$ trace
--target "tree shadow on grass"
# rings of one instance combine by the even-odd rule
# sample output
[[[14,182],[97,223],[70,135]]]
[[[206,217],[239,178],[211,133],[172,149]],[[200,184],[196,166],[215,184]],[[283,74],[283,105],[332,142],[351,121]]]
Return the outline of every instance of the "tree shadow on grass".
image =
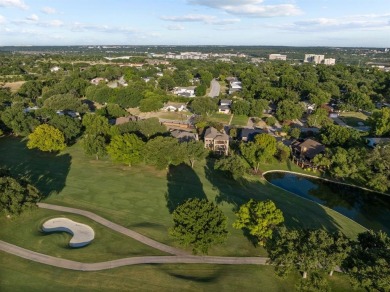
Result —
[[[207,198],[203,190],[203,186],[199,178],[192,168],[186,164],[182,164],[177,166],[170,166],[167,175],[167,185],[168,189],[166,195],[165,195],[169,212],[172,213],[176,208],[178,206],[183,203],[188,199],[193,198],[203,199],[207,199]]]
[[[155,266],[161,271],[166,274],[172,277],[183,280],[199,283],[210,283],[214,282],[223,275],[223,268],[218,267],[214,267],[211,269],[205,268],[204,270],[201,268],[195,268],[190,265],[187,265],[183,268],[178,268],[172,267],[165,265],[161,265],[157,264],[153,266]]]
[[[37,150],[31,150],[26,147],[26,142],[17,138],[9,137],[0,139],[0,167],[8,169],[11,175],[25,179],[37,188],[45,198],[53,194],[57,194],[62,191],[66,184],[66,179],[70,170],[71,160],[71,156],[68,154],[59,154],[44,152]]]

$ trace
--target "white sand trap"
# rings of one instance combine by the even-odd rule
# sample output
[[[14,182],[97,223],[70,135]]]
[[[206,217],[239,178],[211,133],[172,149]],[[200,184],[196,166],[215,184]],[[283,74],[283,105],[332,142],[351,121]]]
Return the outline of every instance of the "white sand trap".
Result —
[[[61,231],[69,233],[73,235],[72,239],[70,241],[69,245],[72,247],[81,247],[89,244],[94,238],[94,230],[90,226],[80,223],[71,220],[66,218],[56,218],[46,221],[42,226],[42,230],[45,232],[52,232]]]

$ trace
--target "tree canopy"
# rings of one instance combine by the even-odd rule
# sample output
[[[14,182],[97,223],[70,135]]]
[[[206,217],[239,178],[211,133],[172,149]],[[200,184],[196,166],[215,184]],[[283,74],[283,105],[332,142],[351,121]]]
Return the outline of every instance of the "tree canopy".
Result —
[[[130,166],[140,163],[143,159],[144,155],[143,156],[144,143],[137,135],[133,134],[125,134],[123,135],[117,135],[112,138],[110,143],[107,147],[107,152],[113,160],[117,162],[124,163]]]
[[[27,147],[30,149],[37,148],[42,151],[60,151],[66,148],[65,138],[62,132],[54,127],[47,124],[44,124],[37,127],[28,137]]]
[[[173,221],[174,225],[169,230],[170,235],[178,241],[182,245],[186,247],[191,246],[194,254],[207,254],[210,247],[225,242],[228,235],[226,217],[220,209],[215,204],[204,199],[203,200],[195,199],[190,199],[178,206],[173,213]]]

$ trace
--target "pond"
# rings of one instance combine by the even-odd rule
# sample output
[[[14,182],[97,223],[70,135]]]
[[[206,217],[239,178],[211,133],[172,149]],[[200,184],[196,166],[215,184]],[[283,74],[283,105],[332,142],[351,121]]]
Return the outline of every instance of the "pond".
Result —
[[[313,201],[328,207],[342,214],[369,229],[378,230],[383,230],[390,235],[390,196],[368,191],[355,187],[340,184],[290,173],[278,172],[269,172],[264,175],[267,181],[274,185],[282,188],[299,196]]]

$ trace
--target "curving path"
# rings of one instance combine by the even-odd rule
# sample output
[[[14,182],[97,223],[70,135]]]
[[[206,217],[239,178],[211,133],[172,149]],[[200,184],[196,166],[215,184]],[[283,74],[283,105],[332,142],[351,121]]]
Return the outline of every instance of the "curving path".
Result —
[[[75,261],[58,258],[29,250],[0,240],[0,250],[29,260],[61,268],[80,271],[96,271],[110,269],[129,265],[144,264],[180,263],[193,264],[220,264],[239,265],[243,264],[266,265],[268,260],[266,257],[229,257],[207,256],[196,256],[190,255],[186,252],[166,245],[156,241],[108,220],[98,215],[91,212],[79,209],[43,203],[38,203],[38,207],[47,209],[77,214],[87,217],[107,227],[130,237],[156,249],[175,255],[176,256],[152,256],[125,258],[111,261],[92,263],[83,263]]]
[[[0,240],[0,250],[32,261],[48,265],[66,269],[81,271],[97,271],[115,268],[129,265],[144,264],[162,264],[164,263],[169,264],[173,263],[196,264],[230,264],[228,265],[245,264],[266,265],[268,259],[260,257],[224,257],[202,256],[150,256],[126,258],[110,261],[94,263],[84,263],[58,258],[28,250]]]
[[[116,231],[120,233],[130,237],[144,244],[167,253],[175,255],[188,255],[189,253],[184,251],[164,244],[156,241],[138,233],[106,219],[94,213],[87,211],[79,209],[49,204],[41,203],[36,204],[41,208],[53,210],[70,213],[81,215],[89,218],[97,222],[106,227]]]

